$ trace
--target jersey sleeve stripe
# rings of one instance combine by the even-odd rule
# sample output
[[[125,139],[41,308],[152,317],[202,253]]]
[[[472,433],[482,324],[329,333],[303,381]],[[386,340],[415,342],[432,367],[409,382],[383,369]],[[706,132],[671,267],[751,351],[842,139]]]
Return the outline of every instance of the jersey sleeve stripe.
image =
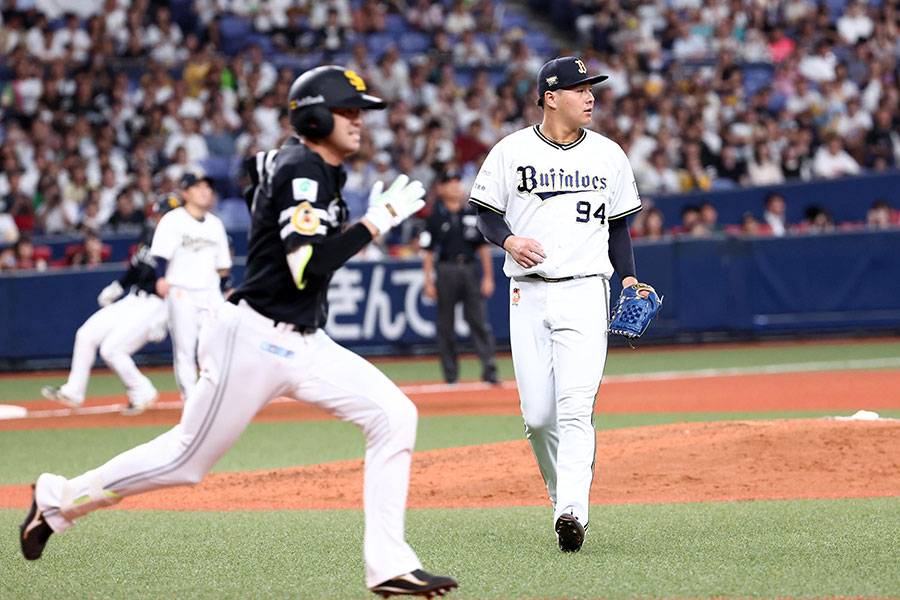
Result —
[[[496,213],[501,215],[505,215],[505,212],[498,209],[497,208],[477,199],[473,198],[469,198],[469,203],[481,207],[488,209]]]
[[[635,208],[620,214],[608,217],[609,220],[613,220],[621,218],[633,214],[643,209],[640,205]]]
[[[297,205],[294,205],[284,209],[279,213],[278,220],[279,225],[289,222],[297,208]]]

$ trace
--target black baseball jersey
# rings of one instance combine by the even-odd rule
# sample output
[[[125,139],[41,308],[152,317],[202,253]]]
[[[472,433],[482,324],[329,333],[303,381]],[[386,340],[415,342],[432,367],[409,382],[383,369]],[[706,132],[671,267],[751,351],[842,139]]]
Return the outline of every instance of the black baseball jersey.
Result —
[[[142,232],[135,252],[130,259],[130,266],[119,282],[123,289],[128,290],[129,286],[133,286],[135,290],[139,290],[152,294],[156,294],[156,285],[157,277],[155,257],[150,252],[154,231],[154,227],[146,226]]]
[[[343,167],[330,165],[292,137],[277,152],[261,153],[257,156],[260,179],[251,204],[251,225],[246,273],[243,282],[228,299],[234,303],[244,299],[258,312],[276,321],[291,323],[301,328],[319,328],[325,325],[328,311],[327,291],[333,272],[322,275],[305,274],[301,290],[294,282],[285,256],[303,243],[315,245],[327,238],[341,233],[349,215],[340,191],[346,179]]]
[[[435,209],[426,220],[425,229],[420,236],[420,245],[423,249],[434,251],[437,261],[467,261],[474,260],[476,250],[487,242],[477,228],[477,217],[475,209],[467,203],[457,212],[450,212],[440,200],[436,205]]]

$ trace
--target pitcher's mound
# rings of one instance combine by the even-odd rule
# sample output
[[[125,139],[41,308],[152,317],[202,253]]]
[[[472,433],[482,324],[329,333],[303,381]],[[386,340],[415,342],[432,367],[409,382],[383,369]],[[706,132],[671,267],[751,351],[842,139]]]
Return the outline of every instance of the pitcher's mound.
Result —
[[[900,495],[900,423],[889,421],[860,422],[813,419],[803,420],[689,423],[598,432],[595,470],[591,503],[671,502],[725,500],[856,497]],[[133,509],[358,509],[362,507],[363,461],[351,461],[263,472],[214,474],[194,488],[174,488],[126,499],[119,507]],[[550,504],[528,443],[523,440],[414,454],[408,506],[445,508]]]

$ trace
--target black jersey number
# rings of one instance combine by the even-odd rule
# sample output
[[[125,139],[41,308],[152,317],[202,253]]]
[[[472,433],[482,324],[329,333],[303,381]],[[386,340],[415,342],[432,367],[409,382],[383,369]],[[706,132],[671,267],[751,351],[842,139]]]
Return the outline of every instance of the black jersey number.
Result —
[[[606,219],[606,210],[605,203],[601,203],[597,209],[592,212],[592,208],[590,202],[584,201],[579,201],[576,205],[576,211],[577,213],[576,222],[583,223],[589,222],[591,217],[598,219],[600,219],[600,224],[604,226]]]

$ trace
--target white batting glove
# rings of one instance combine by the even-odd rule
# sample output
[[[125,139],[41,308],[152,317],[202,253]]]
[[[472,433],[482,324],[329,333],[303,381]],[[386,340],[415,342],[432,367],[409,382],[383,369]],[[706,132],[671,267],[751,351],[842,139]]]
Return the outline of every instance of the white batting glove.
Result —
[[[381,181],[374,183],[369,196],[369,206],[364,218],[377,228],[380,234],[384,234],[392,228],[420,210],[425,204],[423,198],[425,194],[425,189],[422,183],[417,180],[409,181],[408,176],[400,174],[387,190],[383,191],[383,185]]]
[[[114,281],[105,287],[98,296],[98,302],[99,306],[104,307],[117,300],[122,294],[124,290],[119,281]]]

